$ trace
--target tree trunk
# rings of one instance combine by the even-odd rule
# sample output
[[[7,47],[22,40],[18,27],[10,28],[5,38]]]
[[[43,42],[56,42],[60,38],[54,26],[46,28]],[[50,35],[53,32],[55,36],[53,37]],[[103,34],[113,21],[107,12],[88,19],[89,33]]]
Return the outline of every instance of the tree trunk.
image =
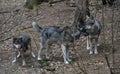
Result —
[[[89,7],[89,1],[87,0],[78,0],[76,3],[77,8],[75,13],[73,25],[78,29],[79,29],[85,25],[85,22],[84,24],[86,17],[86,15],[90,16]]]
[[[29,9],[33,9],[37,7],[37,5],[41,4],[44,0],[26,0],[26,2],[25,7]]]

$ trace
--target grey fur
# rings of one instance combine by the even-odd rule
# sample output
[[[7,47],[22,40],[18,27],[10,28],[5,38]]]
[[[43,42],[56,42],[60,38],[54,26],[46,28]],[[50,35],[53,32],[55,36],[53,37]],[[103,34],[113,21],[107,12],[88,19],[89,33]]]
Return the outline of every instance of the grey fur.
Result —
[[[90,50],[89,54],[94,54],[92,53],[97,54],[98,54],[98,49],[97,51],[98,47],[97,49],[99,35],[100,35],[102,27],[101,28],[101,23],[92,16],[88,17],[87,15],[85,28],[87,33],[89,33],[89,35],[87,37],[87,49],[91,49]],[[94,40],[95,40],[95,41],[94,42]],[[94,49],[93,50],[93,48],[94,48]]]
[[[31,39],[29,35],[27,34],[23,34],[18,37],[14,37],[13,40],[13,48],[15,49],[16,53],[13,61],[11,62],[13,63],[17,61],[17,58],[19,58],[21,54],[22,60],[22,64],[23,66],[26,65],[25,59],[24,55],[27,50],[30,49],[32,57],[36,58],[35,57],[35,55],[32,50],[31,43]]]
[[[54,26],[46,28],[41,28],[40,25],[39,27],[37,23],[33,22],[32,25],[34,30],[35,30],[40,33],[41,37],[40,38],[41,42],[40,43],[40,48],[38,54],[38,60],[41,60],[41,55],[40,57],[41,53],[41,50],[45,48],[46,50],[46,58],[48,58],[48,50],[50,49],[48,49],[50,45],[51,44],[55,43],[56,44],[60,44],[62,49],[64,62],[66,64],[68,64],[70,60],[69,57],[69,45],[73,43],[74,39],[75,37],[75,39],[79,39],[81,32],[79,31],[75,33],[72,33],[71,29],[72,28],[67,26],[65,27],[58,27]]]

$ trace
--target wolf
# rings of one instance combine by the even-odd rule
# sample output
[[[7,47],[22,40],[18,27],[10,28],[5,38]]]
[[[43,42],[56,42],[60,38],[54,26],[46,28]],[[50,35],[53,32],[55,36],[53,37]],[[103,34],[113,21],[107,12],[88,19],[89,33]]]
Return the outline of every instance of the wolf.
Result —
[[[56,44],[60,44],[62,49],[63,56],[64,62],[65,64],[69,64],[69,61],[71,61],[70,57],[69,59],[69,54],[68,49],[69,51],[69,45],[73,42],[73,38],[71,34],[68,33],[66,29],[68,28],[66,27],[62,28],[60,27],[54,26],[46,28],[42,28],[39,26],[38,25],[36,22],[33,22],[32,25],[34,30],[35,30],[40,33],[41,37],[40,38],[41,42],[40,43],[40,48],[38,52],[38,60],[39,60],[43,59],[41,57],[41,51],[42,49],[46,49],[46,55],[45,53],[47,59],[48,58],[49,60],[48,51],[50,49],[48,49],[51,43],[52,45],[53,43]]]
[[[85,27],[85,29],[88,34],[87,39],[87,49],[91,49],[90,50],[89,54],[98,54],[98,47],[96,46],[99,46],[98,42],[99,36],[101,32],[102,27],[100,22],[91,15],[90,17],[88,16],[86,16],[85,24],[86,22]]]
[[[79,39],[80,36],[82,31],[78,31],[74,33],[71,31],[71,26],[67,26],[63,27],[52,26],[47,28],[41,28],[36,22],[32,22],[32,26],[35,31],[39,32],[41,36],[40,39],[41,43],[40,41],[40,48],[38,52],[38,60],[39,60],[43,59],[41,57],[41,51],[42,49],[46,49],[46,58],[49,58],[48,53],[48,49],[49,51],[48,47],[49,49],[50,44],[57,44],[61,45],[61,47],[63,55],[64,63],[66,64],[70,64],[68,63],[72,60],[69,58],[69,47],[73,42],[75,40]]]
[[[31,43],[31,39],[29,35],[27,34],[23,34],[17,37],[13,37],[13,47],[16,52],[14,59],[12,62],[13,63],[17,61],[17,57],[18,59],[21,55],[22,59],[22,64],[23,66],[27,64],[26,63],[25,60],[24,55],[27,50],[30,50],[31,52],[32,57],[36,58],[35,57],[35,55],[32,50]]]

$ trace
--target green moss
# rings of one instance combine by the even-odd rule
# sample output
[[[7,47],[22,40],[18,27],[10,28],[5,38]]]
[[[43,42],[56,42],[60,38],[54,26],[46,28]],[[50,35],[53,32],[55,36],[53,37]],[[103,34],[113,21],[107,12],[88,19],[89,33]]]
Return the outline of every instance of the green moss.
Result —
[[[38,61],[41,66],[48,66],[49,64],[49,60],[47,59],[42,59],[44,60],[40,60]]]

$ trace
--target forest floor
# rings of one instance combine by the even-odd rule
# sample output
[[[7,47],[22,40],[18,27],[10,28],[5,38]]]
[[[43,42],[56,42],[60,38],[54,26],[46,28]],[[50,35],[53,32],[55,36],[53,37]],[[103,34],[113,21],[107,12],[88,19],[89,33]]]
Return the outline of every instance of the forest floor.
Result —
[[[99,49],[99,54],[95,55],[89,55],[88,51],[90,51],[86,49],[86,38],[82,37],[73,44],[74,45],[70,47],[70,57],[72,60],[69,65],[64,64],[63,61],[62,52],[59,45],[51,45],[49,54],[50,58],[49,60],[44,60],[43,62],[37,61],[37,57],[33,59],[30,55],[29,50],[26,54],[26,60],[27,64],[26,66],[22,66],[22,62],[21,57],[19,58],[18,59],[16,63],[12,64],[12,61],[14,57],[15,53],[15,52],[12,47],[12,37],[13,35],[17,35],[25,33],[27,33],[31,36],[32,40],[32,48],[37,56],[38,49],[40,48],[40,38],[39,40],[40,35],[32,29],[31,25],[32,21],[36,21],[39,25],[40,26],[44,28],[46,27],[53,26],[59,26],[63,27],[67,25],[67,26],[71,26],[74,20],[74,16],[76,8],[77,7],[70,7],[66,5],[64,1],[58,2],[53,4],[53,6],[49,7],[47,3],[43,3],[38,7],[38,11],[34,10],[28,10],[23,7],[24,3],[24,0],[2,0],[0,2],[0,53],[0,74],[111,74],[112,71],[113,73],[114,74],[120,74],[120,49],[120,27],[119,22],[120,24],[120,18],[119,13],[120,15],[120,9],[114,9],[114,15],[112,15],[113,13],[113,8],[111,7],[105,6],[102,12],[102,8],[101,5],[97,11],[95,9],[94,3],[92,7],[91,5],[91,10],[97,12],[96,14],[96,18],[102,23],[102,28],[103,26],[102,32],[100,36],[99,41],[100,46],[98,47]],[[42,53],[43,58],[45,55],[45,53],[43,49]],[[114,54],[112,54],[112,47],[114,51]],[[114,16],[113,21],[112,20],[112,16]],[[113,38],[113,42],[112,44],[112,40]]]

